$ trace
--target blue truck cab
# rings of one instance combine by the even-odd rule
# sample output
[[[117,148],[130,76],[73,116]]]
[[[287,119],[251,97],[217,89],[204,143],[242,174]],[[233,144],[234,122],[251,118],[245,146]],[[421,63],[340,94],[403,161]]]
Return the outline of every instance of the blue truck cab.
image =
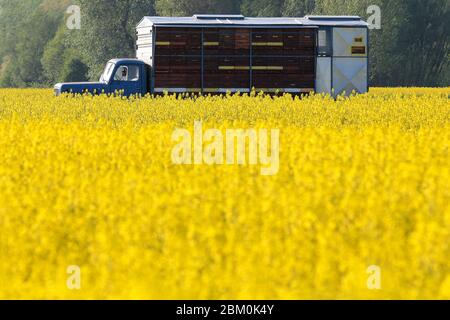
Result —
[[[93,94],[112,94],[117,93],[125,96],[138,95],[144,95],[150,92],[150,66],[145,63],[144,61],[136,59],[113,59],[108,62],[98,82],[86,82],[64,83],[59,83],[55,85],[54,90],[57,96],[63,93],[81,94],[87,92]]]

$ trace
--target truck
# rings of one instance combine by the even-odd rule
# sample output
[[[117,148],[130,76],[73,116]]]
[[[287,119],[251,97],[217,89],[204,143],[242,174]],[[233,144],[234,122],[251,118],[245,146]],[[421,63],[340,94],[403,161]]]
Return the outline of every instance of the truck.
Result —
[[[64,93],[119,94],[123,96],[171,93],[190,93],[207,94],[232,92],[247,93],[253,90],[271,93],[280,92],[295,94],[302,94],[314,92],[335,95],[357,93],[364,93],[368,91],[369,35],[367,23],[357,16],[307,16],[303,18],[250,18],[239,15],[195,15],[191,17],[144,17],[136,28],[136,58],[113,59],[108,62],[98,82],[58,83],[54,88],[56,96]]]
[[[63,93],[81,94],[85,93],[98,94],[120,94],[124,96],[139,95],[144,95],[150,92],[150,83],[151,67],[143,61],[138,59],[132,59],[125,58],[121,59],[113,59],[108,62],[98,82],[85,82],[63,83],[59,83],[55,85],[54,90],[57,96]]]

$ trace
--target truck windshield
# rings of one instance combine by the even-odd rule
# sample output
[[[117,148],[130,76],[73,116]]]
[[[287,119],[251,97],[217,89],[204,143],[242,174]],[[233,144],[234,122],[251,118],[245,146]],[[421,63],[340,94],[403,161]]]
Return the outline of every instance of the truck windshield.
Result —
[[[115,64],[111,62],[109,62],[106,66],[104,71],[100,78],[100,82],[106,83],[107,82],[108,82],[111,77],[112,73],[114,69]]]

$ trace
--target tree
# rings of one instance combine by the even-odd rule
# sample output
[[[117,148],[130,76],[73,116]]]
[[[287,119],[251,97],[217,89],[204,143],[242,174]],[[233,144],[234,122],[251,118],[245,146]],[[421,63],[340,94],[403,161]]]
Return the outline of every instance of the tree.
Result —
[[[60,78],[61,76],[61,81],[66,82],[74,82],[87,81],[88,77],[88,68],[81,59],[75,56],[64,59],[64,64],[62,68]]]
[[[370,38],[371,84],[386,86],[422,86],[449,85],[449,61],[447,57],[450,47],[449,11],[450,3],[446,0],[431,0],[427,1],[415,0],[404,1],[400,0],[376,0],[382,11],[382,30],[371,30]],[[371,0],[316,0],[316,14],[331,14],[344,15],[355,14],[367,18],[367,8],[374,2]]]
[[[447,0],[430,0],[426,1],[414,0],[410,0],[405,3],[406,8],[405,17],[406,23],[402,29],[402,34],[398,39],[400,47],[405,48],[403,60],[401,78],[397,78],[394,82],[404,85],[418,86],[423,84],[432,85],[438,85],[444,77],[443,71],[448,78],[448,71],[449,63],[447,56],[450,49],[450,2]]]
[[[29,16],[34,13],[43,0],[30,0],[26,2],[20,1],[0,0],[0,32],[2,35],[0,38],[0,60],[6,56],[11,54],[14,50],[16,39],[16,31],[23,27]]]
[[[417,86],[450,85],[450,23],[450,2],[446,0],[291,0],[32,0],[20,1],[0,0],[0,86],[15,86],[44,85],[51,82],[71,80],[84,80],[87,65],[90,79],[97,79],[107,60],[116,57],[135,57],[135,25],[146,15],[154,15],[189,16],[195,13],[242,13],[248,16],[302,16],[310,13],[336,15],[360,15],[364,20],[368,18],[367,8],[372,4],[379,5],[382,13],[382,29],[370,31],[370,75],[371,85],[394,86]],[[64,16],[66,9],[71,4],[78,4],[81,9],[81,30],[68,30]]]
[[[284,0],[243,0],[241,7],[242,12],[247,16],[261,16],[259,17],[281,16],[284,2]]]
[[[366,9],[370,4],[373,4],[374,0],[315,0],[315,13],[325,15],[352,15],[357,14],[363,16],[365,15]],[[378,4],[381,1],[377,0]]]
[[[88,68],[82,60],[81,56],[76,49],[72,46],[68,40],[72,34],[77,31],[67,29],[63,23],[53,39],[46,45],[42,60],[41,60],[44,71],[44,74],[49,81],[53,83],[57,82],[78,81],[84,81],[88,80],[87,76],[88,72]]]
[[[156,10],[159,15],[166,16],[190,16],[194,14],[208,13],[209,14],[225,14],[240,13],[240,0],[168,0],[156,0]]]
[[[89,68],[89,78],[97,80],[103,69],[106,62],[112,58],[123,57],[135,57],[135,28],[138,22],[146,15],[154,15],[154,0],[78,0],[82,16],[81,29],[71,37],[71,43],[78,49]]]
[[[0,62],[2,65],[0,68],[0,86],[23,86],[36,85],[43,86],[50,80],[45,73],[41,62],[46,45],[53,37],[62,21],[64,10],[70,0],[40,0],[18,1],[13,2],[5,0],[0,0],[0,31],[4,36],[0,38]]]
[[[17,27],[14,34],[14,42],[10,43],[11,47],[7,49],[7,56],[9,56],[10,61],[7,66],[3,71],[2,79],[0,79],[1,86],[25,86],[32,83],[39,84],[44,84],[47,80],[43,72],[41,61],[45,46],[48,41],[52,39],[60,22],[61,16],[59,12],[45,12],[42,8],[38,7],[30,16],[23,20],[23,24]]]
[[[398,12],[392,8],[390,12],[386,12],[383,0],[377,0],[378,5],[381,6],[383,14],[383,28],[380,30],[376,30],[370,31],[370,82],[379,84],[378,79],[385,77],[386,72],[383,70],[389,70],[392,66],[392,62],[397,60],[396,58],[397,51],[389,46],[383,45],[386,43],[396,43],[392,41],[392,37],[396,37],[393,32],[398,29],[394,25],[398,19],[392,19],[391,15],[398,15]],[[314,13],[320,15],[356,15],[360,16],[364,19],[367,19],[367,8],[374,2],[371,0],[315,0],[315,6]],[[385,30],[390,30],[389,34],[385,34]],[[386,55],[390,57],[390,59],[386,59]],[[391,24],[390,26],[386,26],[387,23]],[[389,18],[385,16],[389,14]]]
[[[315,7],[315,0],[285,0],[284,3],[282,11],[283,16],[294,17],[302,17],[306,15],[310,14],[314,11]]]
[[[41,61],[44,71],[45,76],[52,82],[59,82],[61,79],[62,62],[66,49],[65,43],[66,33],[66,27],[60,27],[54,38],[46,45]]]

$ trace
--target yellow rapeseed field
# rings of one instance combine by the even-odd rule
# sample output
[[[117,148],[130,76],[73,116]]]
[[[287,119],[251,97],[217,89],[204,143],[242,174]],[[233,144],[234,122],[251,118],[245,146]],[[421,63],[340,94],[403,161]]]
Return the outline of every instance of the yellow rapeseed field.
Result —
[[[184,99],[171,96],[139,99],[96,97],[53,97],[51,90],[0,89],[0,298],[201,299],[377,299],[450,298],[450,89],[413,89],[372,89],[369,94],[334,100],[318,95],[305,98],[253,96],[204,97]],[[280,167],[277,175],[262,176],[257,165],[174,165],[171,160],[173,130],[177,128],[193,130],[194,121],[203,121],[203,129],[258,128],[280,129]],[[69,266],[78,266],[81,288],[76,290],[67,283],[72,274]]]

